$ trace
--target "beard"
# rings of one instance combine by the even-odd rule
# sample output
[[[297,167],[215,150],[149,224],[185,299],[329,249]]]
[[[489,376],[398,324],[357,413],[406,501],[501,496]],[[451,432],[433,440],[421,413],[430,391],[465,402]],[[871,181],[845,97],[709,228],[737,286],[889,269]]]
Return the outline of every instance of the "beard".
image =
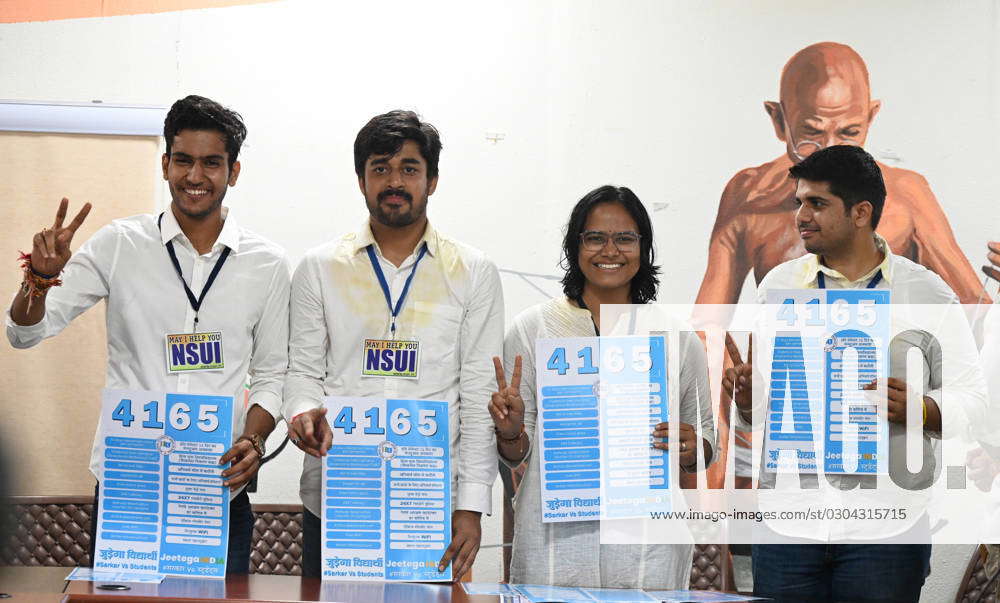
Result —
[[[368,201],[367,205],[371,217],[382,225],[394,228],[400,228],[409,226],[420,220],[425,214],[428,196],[424,195],[419,203],[414,203],[413,196],[403,190],[386,189],[379,193],[374,202]],[[399,196],[406,200],[409,206],[407,210],[405,205],[397,209],[387,209],[381,201],[390,196]]]
[[[805,250],[809,253],[815,254],[822,255],[824,251],[824,247],[821,243],[814,241],[803,241],[804,246]]]
[[[841,255],[846,250],[852,249],[854,235],[850,232],[846,232],[837,228],[827,228],[821,231],[822,236],[816,237],[809,241],[802,240],[807,252],[822,256],[826,256],[830,254]]]

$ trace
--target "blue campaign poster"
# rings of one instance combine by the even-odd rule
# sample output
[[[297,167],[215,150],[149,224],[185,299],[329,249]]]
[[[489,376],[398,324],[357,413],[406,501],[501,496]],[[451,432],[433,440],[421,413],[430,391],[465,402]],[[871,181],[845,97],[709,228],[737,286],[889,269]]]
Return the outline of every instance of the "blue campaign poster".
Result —
[[[229,492],[222,485],[220,458],[232,443],[232,397],[140,391],[105,390],[98,436],[98,447],[102,460],[101,491],[94,570],[224,578],[228,552]]]
[[[663,337],[622,337],[540,339],[536,341],[536,377],[538,418],[534,442],[541,457],[542,522],[594,521],[602,517],[602,490],[615,501],[627,501],[624,508],[616,503],[615,517],[632,516],[637,496],[662,509],[664,497],[650,494],[649,489],[668,489],[669,483],[666,458],[661,451],[650,446],[652,426],[667,419],[668,409],[665,344]]]
[[[335,441],[324,460],[323,481],[323,559],[322,578],[329,580],[451,581],[451,568],[438,573],[437,564],[451,540],[451,480],[448,405],[441,401],[330,397],[325,400]]]
[[[868,400],[862,392],[865,385],[879,378],[884,381],[888,374],[888,353],[891,336],[889,313],[889,290],[827,290],[832,323],[846,322],[824,340],[823,353],[826,393],[824,400],[824,472],[829,473],[851,473],[868,474],[887,473],[887,456],[879,453],[888,450],[888,424],[885,419],[879,420],[876,405]],[[836,320],[837,312],[847,315],[847,321]]]
[[[889,289],[807,289],[768,291],[769,384],[766,413],[765,471],[816,473],[820,467],[828,474],[884,474],[887,470],[888,421],[878,415],[878,404],[865,394],[863,387],[877,378],[883,382],[888,375],[888,353],[891,331]]]
[[[598,388],[600,378],[597,364],[599,351],[597,338],[564,338],[560,339],[537,339],[536,344],[536,377],[538,416],[534,443],[540,456],[542,507],[542,522],[554,522],[596,520],[600,518],[600,444]]]

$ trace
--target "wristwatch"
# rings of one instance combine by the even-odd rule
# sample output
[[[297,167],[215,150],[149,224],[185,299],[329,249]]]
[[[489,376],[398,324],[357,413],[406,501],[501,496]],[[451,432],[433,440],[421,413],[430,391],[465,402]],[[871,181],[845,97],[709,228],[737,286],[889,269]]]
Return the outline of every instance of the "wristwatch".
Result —
[[[263,438],[258,433],[253,433],[249,435],[244,435],[238,438],[237,441],[246,440],[250,442],[258,454],[259,458],[263,459],[265,455],[265,443]]]

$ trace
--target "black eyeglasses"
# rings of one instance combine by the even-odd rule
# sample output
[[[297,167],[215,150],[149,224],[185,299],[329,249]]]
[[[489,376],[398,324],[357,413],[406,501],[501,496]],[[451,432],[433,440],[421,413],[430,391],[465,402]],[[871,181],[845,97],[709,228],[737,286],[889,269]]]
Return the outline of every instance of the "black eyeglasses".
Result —
[[[641,235],[632,231],[609,232],[589,230],[580,234],[580,238],[583,248],[589,251],[600,251],[605,247],[610,239],[618,250],[623,252],[634,251],[638,249],[640,243]]]

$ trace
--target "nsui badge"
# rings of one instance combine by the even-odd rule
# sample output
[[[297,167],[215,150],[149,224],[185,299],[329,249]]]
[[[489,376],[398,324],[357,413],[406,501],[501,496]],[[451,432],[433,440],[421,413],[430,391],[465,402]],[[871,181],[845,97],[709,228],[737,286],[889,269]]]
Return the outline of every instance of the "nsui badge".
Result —
[[[418,378],[419,360],[419,342],[412,340],[391,340],[365,339],[362,362],[362,376],[407,378],[414,379]]]
[[[205,332],[201,333],[171,334],[166,335],[166,353],[168,373],[172,373],[192,371],[218,370],[224,369],[223,348],[223,341],[221,332]]]

